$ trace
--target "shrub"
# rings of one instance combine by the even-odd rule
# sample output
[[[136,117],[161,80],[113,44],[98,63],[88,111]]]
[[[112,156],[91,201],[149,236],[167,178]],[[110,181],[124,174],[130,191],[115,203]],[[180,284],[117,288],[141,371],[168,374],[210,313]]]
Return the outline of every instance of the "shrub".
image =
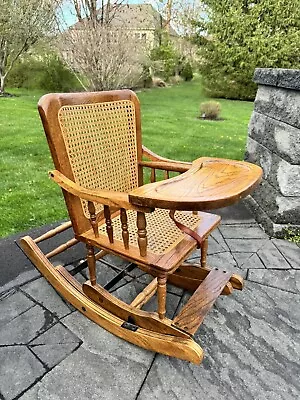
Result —
[[[180,72],[180,76],[186,81],[191,81],[193,78],[193,72],[191,64],[189,62],[185,62],[183,66],[181,71]]]
[[[81,87],[74,75],[62,62],[57,55],[53,54],[52,55],[45,57],[28,56],[16,63],[7,79],[7,86],[30,89],[40,89],[48,91],[53,91],[64,92],[81,89]]]
[[[173,76],[169,78],[169,82],[174,85],[176,85],[182,82],[183,80],[183,79],[180,75],[177,75]]]
[[[161,78],[157,77],[153,77],[152,79],[152,83],[154,87],[166,87],[167,85]]]
[[[153,66],[155,70],[154,73],[161,74],[164,79],[167,80],[172,76],[174,76],[179,65],[179,61],[180,57],[177,51],[167,36],[162,38],[162,43],[158,46],[152,49],[150,56],[151,60],[154,61]],[[156,68],[159,67],[160,71]]]
[[[220,113],[221,109],[220,103],[214,101],[211,101],[207,102],[201,103],[200,108],[200,117],[207,119],[211,119],[214,120],[218,118]]]

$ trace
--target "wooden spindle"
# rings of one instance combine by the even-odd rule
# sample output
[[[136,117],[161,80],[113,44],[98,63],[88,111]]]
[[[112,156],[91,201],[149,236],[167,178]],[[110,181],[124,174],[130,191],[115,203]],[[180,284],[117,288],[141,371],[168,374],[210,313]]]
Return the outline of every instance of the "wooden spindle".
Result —
[[[200,264],[201,262],[201,267],[206,267],[207,259],[208,244],[208,240],[207,238],[202,242],[201,247],[201,259]]]
[[[87,261],[89,272],[90,281],[92,285],[95,285],[96,283],[96,261],[95,256],[94,249],[92,245],[87,244],[86,246],[87,248]]]
[[[73,238],[61,245],[51,251],[44,256],[49,259],[54,256],[61,253],[71,247],[77,244],[78,242],[78,240],[74,238]]]
[[[113,243],[113,229],[112,225],[110,209],[109,206],[105,205],[104,206],[104,213],[106,225],[106,230],[109,240],[110,243]]]
[[[72,227],[72,225],[71,221],[68,221],[51,230],[40,236],[35,239],[34,240],[35,243],[38,243],[53,237],[54,236]]]
[[[130,305],[136,308],[140,308],[139,309],[151,299],[156,292],[157,290],[157,278],[156,278],[152,280],[142,292],[138,294],[134,300],[132,301]]]
[[[128,223],[126,211],[124,208],[121,208],[120,211],[120,216],[122,231],[122,236],[125,249],[129,249],[129,240]]]
[[[155,168],[151,168],[151,174],[150,179],[151,183],[157,182],[156,181],[156,172]]]
[[[164,173],[164,179],[169,179],[169,171],[165,170]]]
[[[142,212],[137,212],[137,224],[138,232],[137,230],[138,236],[138,244],[140,252],[140,254],[142,257],[146,256],[147,252],[147,240],[146,221],[145,214]]]
[[[88,201],[88,209],[90,216],[90,221],[95,237],[99,237],[99,233],[97,221],[96,216],[96,211],[94,203],[90,201]]]
[[[162,277],[158,277],[157,295],[158,299],[158,314],[160,319],[164,319],[166,314],[166,284],[167,280],[166,276],[160,276]]]

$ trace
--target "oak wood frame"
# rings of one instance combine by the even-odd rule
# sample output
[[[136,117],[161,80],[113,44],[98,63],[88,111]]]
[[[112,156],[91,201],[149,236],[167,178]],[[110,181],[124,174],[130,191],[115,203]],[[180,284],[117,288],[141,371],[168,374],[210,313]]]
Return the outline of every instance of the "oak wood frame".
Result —
[[[53,250],[45,256],[36,244],[55,235],[70,227],[69,222],[34,240],[27,236],[21,239],[22,248],[39,270],[61,295],[86,316],[116,335],[142,347],[196,363],[202,362],[203,350],[189,336],[198,328],[209,308],[195,306],[200,292],[202,297],[207,293],[211,306],[219,294],[229,295],[235,289],[241,290],[244,282],[240,276],[226,273],[226,279],[223,274],[216,273],[206,266],[207,240],[210,233],[220,222],[220,217],[203,213],[203,222],[195,229],[203,241],[201,247],[201,259],[199,264],[185,264],[184,260],[196,247],[195,241],[186,235],[168,254],[160,256],[154,255],[147,251],[145,213],[150,213],[157,207],[176,209],[198,210],[205,208],[203,204],[191,205],[196,199],[186,201],[173,198],[166,201],[154,197],[152,187],[147,186],[143,193],[143,168],[151,168],[151,180],[155,188],[156,169],[163,170],[167,179],[170,171],[183,174],[183,179],[190,179],[189,171],[199,167],[205,158],[193,164],[164,158],[141,145],[141,127],[139,103],[135,94],[127,90],[96,93],[54,94],[43,96],[39,103],[39,110],[56,170],[50,172],[50,177],[61,186],[64,195],[74,232],[75,238]],[[134,103],[136,112],[135,116],[137,147],[138,188],[132,194],[102,190],[90,190],[76,184],[68,159],[67,150],[60,134],[61,130],[57,117],[59,109],[65,105],[87,104],[117,100],[129,100]],[[130,305],[121,302],[96,283],[96,261],[108,252],[118,255],[135,263],[144,271],[155,278]],[[78,243],[79,240],[87,245],[87,260],[91,279],[81,286],[62,266],[54,267],[49,261],[50,257]],[[179,287],[195,292],[192,302],[195,315],[185,331],[182,327],[185,323],[186,315],[185,309],[174,322],[166,317],[166,285],[167,281]],[[126,210],[137,210],[137,221],[139,250],[130,248],[128,241],[128,232]],[[114,240],[111,219],[119,213],[121,218],[123,245]],[[156,292],[158,296],[158,313],[148,313],[140,309]],[[242,194],[248,193],[259,180],[259,171],[253,168],[253,181]],[[98,231],[98,223],[106,220],[108,236],[104,237]],[[80,199],[87,200],[90,214],[90,222],[84,215]],[[240,196],[234,195],[221,200],[222,205],[237,201]],[[96,216],[94,202],[104,204],[104,211]],[[211,283],[218,288],[218,294],[212,295],[210,291]],[[134,321],[134,331],[126,329],[130,321]],[[101,249],[99,253],[95,254],[94,247]],[[219,206],[221,202],[214,202],[214,206]]]

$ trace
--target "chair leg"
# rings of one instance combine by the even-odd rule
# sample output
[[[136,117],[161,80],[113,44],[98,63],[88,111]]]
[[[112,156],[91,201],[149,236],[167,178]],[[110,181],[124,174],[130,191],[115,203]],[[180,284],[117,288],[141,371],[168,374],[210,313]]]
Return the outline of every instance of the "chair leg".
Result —
[[[158,302],[158,314],[160,319],[164,319],[166,314],[166,288],[167,288],[166,284],[167,280],[166,276],[161,276],[157,278],[158,280],[157,290]]]
[[[207,259],[208,243],[208,238],[207,238],[202,242],[201,247],[201,256],[200,261],[201,267],[205,268],[206,266]]]
[[[94,285],[96,284],[96,260],[94,251],[94,247],[91,245],[88,244],[86,245],[87,249],[87,260],[89,272],[90,280],[91,284]]]

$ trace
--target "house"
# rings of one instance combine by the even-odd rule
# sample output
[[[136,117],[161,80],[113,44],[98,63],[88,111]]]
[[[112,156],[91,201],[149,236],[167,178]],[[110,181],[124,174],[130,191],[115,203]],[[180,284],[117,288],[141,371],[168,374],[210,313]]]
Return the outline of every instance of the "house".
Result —
[[[151,4],[121,4],[108,11],[107,9],[103,9],[103,16],[102,13],[102,8],[97,11],[99,21],[102,17],[106,19],[111,30],[116,29],[123,29],[128,32],[132,32],[133,37],[141,41],[150,50],[161,42],[161,35],[167,24],[167,22]],[[178,36],[177,32],[170,25],[169,30],[170,39],[175,41]],[[71,27],[72,30],[79,30],[83,27],[82,22],[78,22]]]

